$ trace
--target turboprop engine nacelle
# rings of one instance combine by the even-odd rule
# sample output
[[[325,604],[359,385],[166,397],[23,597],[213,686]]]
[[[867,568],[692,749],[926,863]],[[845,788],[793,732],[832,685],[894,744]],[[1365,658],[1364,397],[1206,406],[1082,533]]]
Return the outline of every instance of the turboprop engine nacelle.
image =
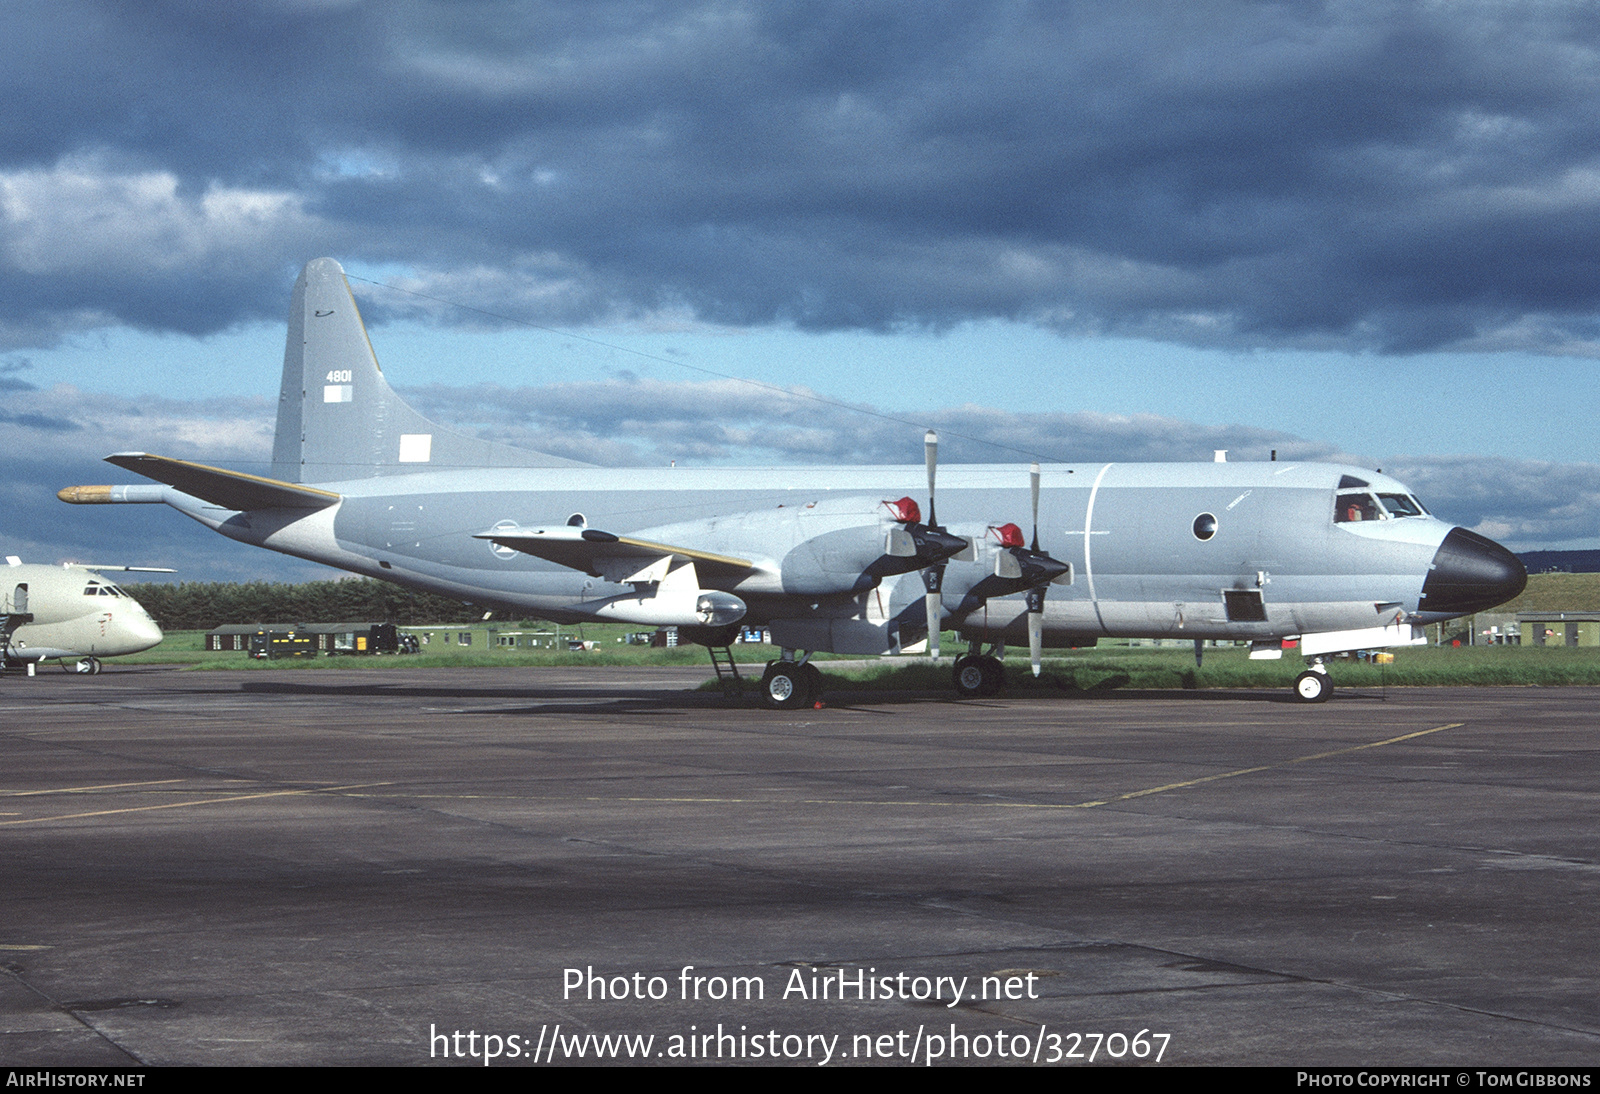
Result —
[[[739,513],[707,520],[643,529],[634,536],[665,544],[688,544],[704,550],[763,559],[761,567],[739,576],[740,592],[811,595],[857,594],[877,587],[884,578],[919,570],[967,550],[969,541],[922,524],[919,512],[909,498],[894,502],[859,496],[843,498],[825,498],[808,504]]]
[[[919,528],[920,538],[903,526],[886,522],[832,530],[812,537],[799,544],[783,558],[781,568],[782,592],[807,594],[858,593],[877,587],[884,578],[916,571],[966,548],[967,544],[936,531]]]

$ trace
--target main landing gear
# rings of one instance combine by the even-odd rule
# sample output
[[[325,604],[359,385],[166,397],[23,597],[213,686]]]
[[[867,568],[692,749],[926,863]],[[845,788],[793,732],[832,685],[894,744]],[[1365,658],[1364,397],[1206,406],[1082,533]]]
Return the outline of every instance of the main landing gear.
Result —
[[[768,664],[761,680],[760,695],[763,702],[772,709],[789,710],[813,708],[820,696],[822,684],[820,671],[807,661],[797,661],[785,658]]]
[[[956,660],[953,667],[953,683],[959,698],[986,698],[998,695],[1005,685],[1005,672],[1002,659],[1005,651],[1004,645],[998,642],[992,645],[988,654],[981,654],[981,643],[969,641],[968,652]]]
[[[962,698],[980,698],[996,696],[1002,689],[1005,682],[1005,672],[1003,664],[997,657],[970,653],[956,659],[953,669],[953,683],[958,696]]]
[[[73,666],[71,670],[79,674],[87,674],[92,675],[101,673],[102,663],[95,657],[82,657]]]
[[[1296,678],[1292,686],[1293,694],[1298,701],[1305,703],[1319,703],[1327,701],[1332,693],[1333,687],[1321,658],[1313,659],[1311,667]]]

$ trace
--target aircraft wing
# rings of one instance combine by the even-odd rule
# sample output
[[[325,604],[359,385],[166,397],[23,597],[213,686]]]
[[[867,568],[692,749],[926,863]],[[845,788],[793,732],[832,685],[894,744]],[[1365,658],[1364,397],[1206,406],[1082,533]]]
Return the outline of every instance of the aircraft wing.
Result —
[[[550,528],[497,528],[474,536],[614,582],[645,582],[662,580],[675,557],[692,561],[701,573],[719,576],[740,576],[756,567],[752,561],[678,545],[665,544],[578,526],[559,526]]]
[[[187,494],[229,509],[244,511],[272,508],[323,509],[340,501],[342,495],[311,487],[175,459],[142,453],[118,453],[105,458],[107,462],[176,488]]]

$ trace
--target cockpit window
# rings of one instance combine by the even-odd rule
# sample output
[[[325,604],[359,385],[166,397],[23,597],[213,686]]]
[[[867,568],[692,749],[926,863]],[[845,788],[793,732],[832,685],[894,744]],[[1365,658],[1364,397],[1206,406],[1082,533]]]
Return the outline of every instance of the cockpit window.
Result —
[[[1384,515],[1371,495],[1364,493],[1345,493],[1337,495],[1335,523],[1370,521],[1384,519]]]
[[[1401,517],[1421,516],[1425,513],[1419,503],[1408,495],[1388,493],[1379,494],[1379,499],[1390,516]]]
[[[98,595],[101,587],[96,583],[90,583],[83,591],[83,595],[90,596]]]
[[[1428,510],[1413,496],[1400,493],[1382,493],[1375,496],[1365,492],[1355,492],[1337,494],[1335,522],[1339,523],[1393,519],[1428,515]]]

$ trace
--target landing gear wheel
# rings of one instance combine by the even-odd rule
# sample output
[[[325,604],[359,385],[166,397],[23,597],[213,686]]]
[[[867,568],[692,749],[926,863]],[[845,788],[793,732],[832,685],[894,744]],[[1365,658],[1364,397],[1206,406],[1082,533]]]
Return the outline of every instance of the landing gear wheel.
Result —
[[[973,698],[981,695],[984,676],[979,656],[967,655],[958,658],[953,665],[953,679],[955,690],[960,698]]]
[[[1004,667],[997,658],[970,654],[957,659],[953,668],[953,680],[956,691],[961,698],[991,697],[999,693],[1004,684]]]
[[[96,658],[90,657],[85,657],[80,659],[75,663],[74,671],[79,674],[98,674],[101,670],[101,664]]]
[[[768,664],[760,685],[760,692],[763,702],[772,709],[785,710],[802,709],[813,705],[820,681],[820,674],[808,665],[800,665],[791,661],[776,661]]]
[[[1306,703],[1318,703],[1327,701],[1333,690],[1331,683],[1326,674],[1308,670],[1295,679],[1292,690],[1298,701]]]

